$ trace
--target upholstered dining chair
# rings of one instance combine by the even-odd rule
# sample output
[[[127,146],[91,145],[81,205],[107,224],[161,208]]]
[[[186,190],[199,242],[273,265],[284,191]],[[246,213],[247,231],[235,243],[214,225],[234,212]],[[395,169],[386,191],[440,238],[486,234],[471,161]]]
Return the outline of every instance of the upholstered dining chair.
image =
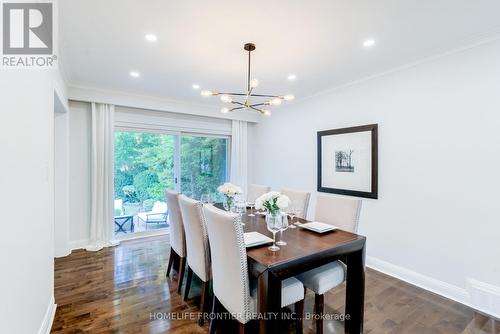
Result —
[[[310,198],[310,194],[309,192],[305,192],[288,189],[282,189],[281,193],[289,197],[292,202],[299,202],[302,204],[301,209],[301,214],[299,217],[304,219],[307,217],[307,213],[309,205]]]
[[[185,301],[188,299],[193,273],[202,281],[200,308],[202,315],[199,319],[199,325],[203,326],[204,322],[204,318],[203,314],[208,296],[210,276],[210,258],[208,236],[202,209],[203,205],[201,202],[192,199],[183,195],[179,195],[179,203],[185,230],[187,257],[187,278],[184,296]]]
[[[251,202],[255,202],[256,199],[262,195],[266,193],[271,191],[271,187],[263,185],[254,184],[250,184],[248,187],[247,201]]]
[[[174,262],[178,262],[179,266],[178,271],[178,283],[177,292],[181,294],[181,289],[185,271],[186,253],[186,246],[185,235],[182,216],[179,204],[179,193],[173,191],[168,188],[165,192],[166,201],[169,209],[168,212],[170,224],[170,246],[171,244],[170,255],[166,275],[168,277]]]
[[[346,267],[344,263],[340,261],[335,261],[296,276],[303,283],[305,287],[311,290],[315,293],[315,311],[318,315],[316,322],[317,333],[323,333],[323,322],[322,317],[324,310],[324,295],[327,291],[336,287],[344,282],[346,275]],[[355,233],[357,233],[362,202],[360,200],[318,195],[316,205],[315,220],[321,222],[336,226],[343,230]]]
[[[220,210],[211,205],[204,205],[203,209],[205,216],[210,244],[214,300],[211,319],[217,319],[216,314],[222,310],[221,306],[234,315],[239,323],[241,334],[245,333],[245,326],[252,318],[252,314],[256,313],[257,306],[256,295],[256,286],[255,281],[250,281],[248,271],[247,256],[241,220],[239,215]],[[294,277],[282,280],[282,291],[281,306],[283,307],[294,304],[297,315],[297,332],[302,333],[302,324],[304,289],[303,285]],[[216,320],[211,320],[209,333],[215,333]]]

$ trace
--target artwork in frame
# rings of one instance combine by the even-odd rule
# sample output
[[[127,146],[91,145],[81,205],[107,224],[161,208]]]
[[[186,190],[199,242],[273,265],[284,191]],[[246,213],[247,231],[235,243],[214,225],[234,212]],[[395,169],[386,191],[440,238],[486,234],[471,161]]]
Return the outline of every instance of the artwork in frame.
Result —
[[[318,192],[325,192],[360,197],[371,198],[378,199],[378,124],[367,125],[322,131],[317,132],[317,147],[318,163],[317,188]]]

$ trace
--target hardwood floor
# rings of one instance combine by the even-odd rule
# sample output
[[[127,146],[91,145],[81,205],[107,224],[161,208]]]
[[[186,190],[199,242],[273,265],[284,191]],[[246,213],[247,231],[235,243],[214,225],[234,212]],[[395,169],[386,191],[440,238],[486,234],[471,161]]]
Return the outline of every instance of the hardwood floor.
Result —
[[[190,298],[186,303],[176,291],[178,277],[165,278],[169,252],[168,235],[122,242],[120,246],[109,248],[93,253],[79,250],[64,258],[55,259],[55,298],[58,305],[51,333],[208,333],[208,325],[198,327],[197,317],[200,288],[195,281],[191,287]],[[500,322],[478,314],[467,307],[373,270],[367,268],[365,314],[365,333],[382,334],[500,334]],[[342,314],[345,292],[340,288],[325,295],[325,314]],[[342,321],[324,320],[324,333],[344,333]],[[315,333],[314,321],[305,319],[303,333]],[[307,293],[305,312],[311,312],[315,295]],[[177,319],[165,319],[171,311]],[[189,319],[178,319],[182,315],[187,315]]]

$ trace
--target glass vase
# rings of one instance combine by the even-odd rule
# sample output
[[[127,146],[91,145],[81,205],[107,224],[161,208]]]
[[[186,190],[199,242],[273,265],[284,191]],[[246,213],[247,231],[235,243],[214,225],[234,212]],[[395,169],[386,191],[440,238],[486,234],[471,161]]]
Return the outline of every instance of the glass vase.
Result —
[[[234,197],[225,195],[224,197],[223,206],[226,211],[233,212],[234,210]]]

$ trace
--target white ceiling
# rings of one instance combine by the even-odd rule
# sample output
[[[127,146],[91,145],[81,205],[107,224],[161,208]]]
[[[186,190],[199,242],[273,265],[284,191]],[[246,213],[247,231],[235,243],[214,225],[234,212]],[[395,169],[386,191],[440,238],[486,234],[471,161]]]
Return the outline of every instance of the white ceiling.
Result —
[[[298,99],[434,55],[466,45],[500,32],[500,0],[305,0],[253,1],[217,0],[203,1],[181,0],[176,1],[154,0],[62,0],[60,4],[60,35],[62,59],[70,85],[120,91],[201,103],[220,103],[214,98],[204,98],[190,87],[196,82],[206,89],[229,90],[244,90],[246,83],[246,56],[242,48],[244,43],[250,41],[256,43],[257,49],[253,54],[253,73],[260,81],[257,93],[294,94]],[[367,38],[376,39],[376,45],[370,49],[363,48],[361,44]],[[156,43],[147,42],[143,36],[147,33],[154,33],[159,37]],[[142,75],[136,80],[128,75],[131,70],[139,71]],[[293,83],[287,80],[288,73],[295,73],[298,77]]]

